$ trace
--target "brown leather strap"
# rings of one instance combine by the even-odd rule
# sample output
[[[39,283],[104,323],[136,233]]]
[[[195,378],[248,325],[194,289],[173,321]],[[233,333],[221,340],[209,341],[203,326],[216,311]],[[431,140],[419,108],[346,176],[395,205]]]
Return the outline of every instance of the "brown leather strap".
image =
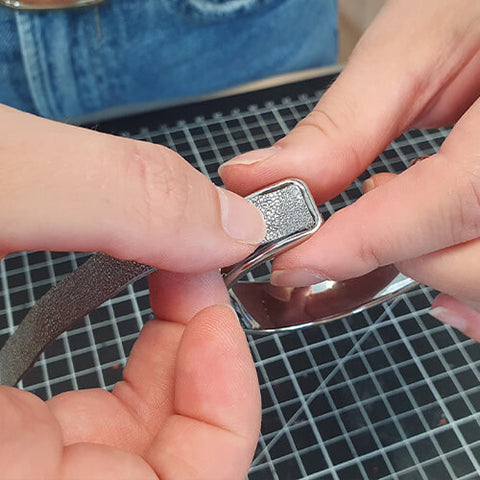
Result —
[[[25,373],[49,343],[107,300],[113,297],[130,283],[154,271],[153,267],[145,265],[132,261],[122,261],[104,254],[96,254],[45,294],[33,307],[0,351],[0,384],[12,386],[16,385]]]

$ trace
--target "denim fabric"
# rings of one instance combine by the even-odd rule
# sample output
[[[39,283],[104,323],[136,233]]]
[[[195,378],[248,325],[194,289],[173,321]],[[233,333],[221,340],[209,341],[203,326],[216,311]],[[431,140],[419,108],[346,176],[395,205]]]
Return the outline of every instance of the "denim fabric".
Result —
[[[3,11],[0,11],[0,103],[5,103],[23,108],[28,111],[34,111],[35,107],[32,101],[26,74],[23,66],[21,48],[14,15],[2,15]]]
[[[66,118],[121,105],[202,94],[275,74],[335,63],[337,50],[337,13],[336,0],[108,0],[98,6],[83,9],[43,12],[22,12],[0,7],[0,102],[51,118]]]

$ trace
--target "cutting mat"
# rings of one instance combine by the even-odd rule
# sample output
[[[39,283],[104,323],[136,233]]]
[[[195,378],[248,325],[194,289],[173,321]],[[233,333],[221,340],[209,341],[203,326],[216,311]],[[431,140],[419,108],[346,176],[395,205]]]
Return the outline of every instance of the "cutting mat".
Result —
[[[435,293],[426,287],[421,287],[391,302],[335,322],[297,332],[248,338],[258,373],[263,404],[262,433],[249,475],[249,479],[377,479],[386,478],[407,480],[480,479],[480,350],[479,345],[449,327],[443,326],[426,313]],[[220,163],[240,153],[270,145],[285,134],[312,109],[334,77],[326,75],[247,92],[97,123],[91,126],[99,130],[162,144],[174,149],[216,183],[221,184],[216,172]],[[63,335],[51,345],[25,378],[21,386],[45,399],[66,390],[100,386],[109,389],[119,379],[131,348],[144,322],[151,317],[146,283],[145,279],[128,288],[88,317],[81,326]],[[32,252],[11,255],[0,263],[0,345],[4,342],[29,309],[50,287],[87,258],[87,254]],[[449,130],[411,130],[393,142],[359,180],[381,171],[399,172],[407,167],[411,159],[437,151]],[[353,201],[361,195],[361,181],[355,181],[346,191],[320,209],[326,217]]]

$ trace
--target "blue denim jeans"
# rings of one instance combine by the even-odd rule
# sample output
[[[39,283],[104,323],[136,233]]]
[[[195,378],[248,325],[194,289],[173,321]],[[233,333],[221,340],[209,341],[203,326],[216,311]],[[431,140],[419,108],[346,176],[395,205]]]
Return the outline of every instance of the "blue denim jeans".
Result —
[[[337,51],[337,0],[108,0],[98,6],[80,9],[43,12],[14,11],[0,6],[0,102],[27,111],[47,117],[63,119],[122,105],[203,94],[271,75],[335,63]]]

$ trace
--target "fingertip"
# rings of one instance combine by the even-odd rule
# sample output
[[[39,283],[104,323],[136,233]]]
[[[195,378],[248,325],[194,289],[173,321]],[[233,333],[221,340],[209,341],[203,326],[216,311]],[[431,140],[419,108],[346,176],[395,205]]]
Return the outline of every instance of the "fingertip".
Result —
[[[459,300],[446,294],[440,294],[435,299],[429,312],[429,314],[438,320],[460,331],[477,341],[480,341],[480,313]]]
[[[191,320],[192,325],[189,334],[197,340],[200,336],[204,337],[202,344],[202,349],[206,343],[211,343],[213,349],[228,349],[234,355],[239,353],[243,354],[246,343],[246,338],[239,322],[238,317],[235,311],[228,300],[224,303],[220,303],[213,305],[209,305],[196,313]],[[190,332],[195,329],[195,336]]]
[[[430,309],[429,314],[433,317],[440,321],[457,329],[463,332],[467,328],[467,323],[465,319],[454,311],[450,309],[441,306],[437,306]]]
[[[176,409],[179,414],[186,415],[248,437],[255,435],[258,429],[261,409],[258,382],[254,365],[245,335],[239,323],[236,313],[230,305],[220,304],[205,308],[192,319],[184,333],[179,350],[176,379]]]
[[[266,229],[264,218],[260,211],[252,204],[233,192],[217,187],[216,190],[218,194],[220,206],[222,227],[227,236],[236,241],[250,245],[259,245],[265,237]]]
[[[363,186],[363,194],[365,194],[374,189],[375,187],[375,182],[374,177],[371,177],[364,181],[362,188]]]
[[[226,171],[230,170],[230,167],[237,165],[250,165],[258,163],[268,159],[272,157],[280,151],[280,147],[275,145],[271,147],[260,149],[250,151],[233,158],[229,160],[220,166],[218,170],[219,174]]]
[[[156,316],[164,320],[188,323],[190,319],[205,308],[212,305],[229,303],[229,297],[223,280],[218,270],[197,274],[183,274],[159,270],[149,276],[150,298],[151,307]]]
[[[393,173],[384,172],[377,174],[371,176],[371,177],[364,181],[363,186],[363,193],[365,194],[379,187],[380,186],[386,184],[398,176]]]
[[[259,188],[275,181],[277,172],[275,168],[269,168],[269,165],[276,166],[277,164],[276,159],[281,150],[279,146],[276,145],[268,148],[259,149],[250,151],[233,158],[222,164],[218,169],[218,173],[224,183],[228,189],[240,195],[245,196]],[[270,182],[269,172],[273,172],[273,177]]]

